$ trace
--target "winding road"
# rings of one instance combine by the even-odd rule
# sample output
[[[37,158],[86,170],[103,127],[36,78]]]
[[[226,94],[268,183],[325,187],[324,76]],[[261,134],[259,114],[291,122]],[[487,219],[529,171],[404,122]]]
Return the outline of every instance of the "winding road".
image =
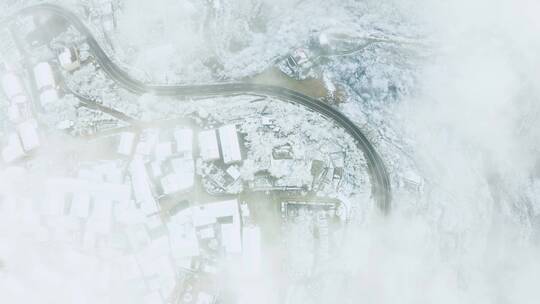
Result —
[[[390,182],[388,173],[383,161],[373,146],[357,125],[347,118],[344,114],[319,100],[289,89],[275,86],[247,83],[226,83],[202,85],[149,85],[133,78],[110,59],[94,37],[89,29],[77,15],[69,10],[60,6],[52,4],[38,4],[21,9],[14,17],[21,14],[30,14],[47,12],[65,19],[81,33],[85,36],[90,48],[96,59],[106,73],[124,88],[136,94],[144,94],[149,93],[162,96],[203,96],[240,94],[255,94],[264,95],[302,105],[334,121],[343,128],[355,139],[357,147],[361,150],[367,159],[368,171],[372,187],[372,194],[380,210],[385,214],[390,213],[392,196]]]

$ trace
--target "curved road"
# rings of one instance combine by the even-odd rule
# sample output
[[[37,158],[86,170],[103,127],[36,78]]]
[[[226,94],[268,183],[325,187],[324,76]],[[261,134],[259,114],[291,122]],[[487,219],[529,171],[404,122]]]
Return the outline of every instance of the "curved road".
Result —
[[[319,100],[289,89],[274,86],[248,83],[228,83],[204,85],[150,85],[135,79],[130,76],[110,59],[93,36],[91,32],[76,14],[60,6],[52,4],[39,4],[21,9],[18,14],[28,14],[46,12],[54,14],[65,19],[86,37],[87,42],[101,67],[117,82],[126,89],[136,94],[150,93],[163,96],[196,96],[225,95],[243,93],[250,93],[271,96],[294,103],[302,105],[329,118],[348,131],[355,140],[358,147],[364,154],[367,159],[368,170],[372,187],[372,194],[382,212],[386,214],[390,212],[391,204],[391,187],[387,170],[381,158],[367,138],[356,125],[342,113]]]

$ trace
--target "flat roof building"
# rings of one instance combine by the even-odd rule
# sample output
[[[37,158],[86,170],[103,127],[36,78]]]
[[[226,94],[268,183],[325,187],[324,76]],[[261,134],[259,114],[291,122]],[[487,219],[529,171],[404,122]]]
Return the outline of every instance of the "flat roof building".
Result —
[[[167,175],[161,178],[160,182],[163,192],[163,194],[168,195],[175,193],[184,191],[190,189],[193,185],[193,176],[188,176],[187,174],[177,173],[176,172]]]
[[[73,194],[73,196],[70,213],[75,216],[81,218],[85,219],[89,217],[91,198],[90,194],[86,192],[84,192],[78,191]]]
[[[64,47],[61,52],[59,52],[58,56],[58,60],[60,64],[61,67],[67,71],[72,71],[80,67],[80,62],[78,49],[71,47],[72,48]]]
[[[33,70],[36,83],[37,86],[40,90],[47,87],[54,87],[55,85],[55,81],[53,71],[49,63],[47,62],[41,62],[36,65]]]
[[[192,153],[193,149],[193,131],[190,129],[175,129],[174,132],[174,137],[176,145],[176,152],[181,153]]]
[[[53,103],[59,99],[58,92],[57,90],[53,88],[48,88],[50,89],[45,89],[44,91],[40,93],[39,98],[41,105],[45,107],[46,106]]]
[[[132,152],[135,139],[135,134],[131,132],[122,132],[120,135],[120,139],[119,144],[117,149],[117,153],[123,155],[127,156],[131,155]]]
[[[28,120],[28,121],[21,123],[17,126],[17,131],[19,135],[22,145],[25,151],[30,151],[39,147],[40,145],[40,141],[38,132],[37,127],[37,123],[33,120]]]
[[[2,150],[2,157],[4,161],[4,162],[9,163],[14,161],[24,156],[24,151],[19,138],[17,134],[13,133],[8,136],[7,146]]]
[[[172,169],[172,173],[163,178],[166,179],[165,183],[162,178],[162,183],[163,189],[165,194],[169,194],[173,192],[178,192],[187,190],[193,187],[194,184],[195,166],[194,162],[192,158],[175,158],[170,160],[171,165]],[[165,184],[169,184],[168,188]]]
[[[235,125],[225,125],[219,128],[219,134],[221,146],[221,150],[224,163],[228,164],[240,161],[242,160],[241,152],[239,143],[237,130]]]
[[[199,145],[199,149],[201,158],[205,161],[210,161],[219,159],[220,155],[218,143],[216,135],[216,131],[214,129],[210,130],[201,131],[198,135]]]
[[[158,207],[152,192],[149,176],[148,175],[143,160],[140,156],[135,156],[133,160],[130,168],[130,172],[132,180],[132,186],[135,200],[140,206],[145,215],[152,214],[158,212]]]
[[[169,142],[160,142],[155,145],[154,151],[154,155],[155,159],[159,161],[163,161],[168,158],[173,154],[173,148],[172,142],[168,141]]]
[[[23,116],[22,114],[19,106],[15,104],[13,104],[9,106],[7,111],[8,113],[9,120],[13,122],[17,122],[21,120]]]
[[[172,249],[171,254],[174,259],[181,263],[186,259],[190,261],[190,257],[200,256],[200,250],[199,245],[194,228],[191,224],[188,224],[184,215],[176,215],[166,224],[169,231],[171,247]]]
[[[245,272],[249,274],[258,274],[261,269],[262,254],[261,245],[261,235],[259,227],[242,227],[242,261],[243,267]]]
[[[219,202],[211,203],[193,207],[192,209],[193,215],[193,223],[196,228],[206,226],[206,225],[217,224],[221,231],[222,246],[224,247],[227,253],[241,253],[242,249],[241,230],[241,222],[238,201],[235,199]]]
[[[136,149],[136,154],[145,155],[147,156],[151,154],[154,150],[156,144],[157,144],[159,137],[159,130],[155,129],[148,129],[141,133],[139,142],[138,143]]]
[[[6,96],[10,100],[19,95],[24,95],[24,87],[22,83],[22,82],[18,76],[12,73],[8,73],[4,75],[3,75],[1,80],[3,91]]]
[[[241,177],[241,174],[239,170],[234,166],[231,166],[226,169],[227,174],[235,181]]]

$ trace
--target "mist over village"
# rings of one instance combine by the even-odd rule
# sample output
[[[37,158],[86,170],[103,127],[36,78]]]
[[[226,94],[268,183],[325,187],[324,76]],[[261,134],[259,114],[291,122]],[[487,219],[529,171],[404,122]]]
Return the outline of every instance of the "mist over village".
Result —
[[[467,1],[387,0],[0,0],[0,303],[88,304],[284,304],[363,303],[534,304],[540,300],[540,153],[540,3],[532,0]]]

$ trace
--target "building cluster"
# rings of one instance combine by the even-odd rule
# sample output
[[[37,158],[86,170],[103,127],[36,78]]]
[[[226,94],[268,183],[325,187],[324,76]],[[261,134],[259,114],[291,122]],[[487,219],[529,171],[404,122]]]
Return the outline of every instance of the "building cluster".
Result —
[[[242,136],[241,146],[244,160],[222,170],[213,163],[203,164],[204,172],[213,175],[213,180],[208,187],[213,192],[234,194],[244,190],[251,191],[295,191],[300,192],[311,191],[326,195],[332,195],[342,190],[350,177],[345,174],[345,168],[346,150],[332,142],[337,138],[326,137],[325,133],[313,136],[310,132],[297,132],[298,129],[286,126],[289,116],[295,113],[288,105],[271,110],[260,100],[258,107],[256,101],[245,106],[253,113],[244,115],[227,111],[219,112],[220,116],[212,114],[217,121],[235,121]],[[214,150],[218,151],[216,143]]]
[[[356,180],[349,181],[351,176],[345,174],[345,168],[346,152],[339,146],[332,146],[331,140],[317,141],[305,142],[310,137],[296,131],[292,136],[283,135],[282,119],[277,119],[274,112],[238,120],[233,117],[228,120],[221,117],[215,117],[218,122],[226,124],[215,129],[208,129],[200,131],[196,137],[198,144],[199,157],[196,163],[196,171],[202,177],[201,181],[206,191],[212,194],[237,194],[243,191],[295,191],[300,192],[311,191],[327,196],[333,196]]]
[[[164,215],[144,200],[149,193],[137,193],[142,188],[130,168],[129,175],[125,176],[125,160],[80,163],[71,177],[48,177],[41,188],[46,189],[38,204],[32,203],[22,204],[16,197],[1,197],[2,214],[23,214],[23,224],[33,228],[26,236],[44,244],[66,244],[78,248],[83,254],[96,254],[103,259],[109,259],[120,255],[118,284],[128,284],[141,287],[141,291],[148,304],[165,303],[174,297],[176,303],[215,303],[220,291],[219,275],[224,271],[224,264],[231,260],[242,260],[242,268],[253,272],[259,269],[261,260],[260,231],[249,219],[249,210],[236,199],[218,200],[202,204],[194,203]]]
[[[345,154],[342,152],[334,152],[329,154],[329,157],[327,161],[316,159],[312,161],[310,171],[313,177],[313,181],[311,186],[313,190],[322,193],[329,193],[338,191],[342,186],[344,175],[344,166]]]
[[[305,79],[309,77],[314,75],[313,69],[314,65],[313,59],[317,57],[309,49],[303,48],[296,49],[283,60],[278,66],[280,70],[288,76],[295,79]]]
[[[82,160],[75,155],[77,168],[68,168],[68,177],[48,176],[43,182],[44,193],[38,204],[19,202],[20,198],[6,198],[0,205],[4,212],[24,213],[24,223],[31,227],[40,227],[29,232],[40,244],[59,243],[72,245],[84,253],[97,254],[101,260],[119,257],[121,280],[141,287],[145,303],[206,304],[216,303],[222,292],[224,272],[230,271],[230,264],[240,267],[242,275],[251,278],[262,272],[261,230],[245,199],[255,192],[255,197],[272,191],[268,204],[276,203],[277,219],[282,226],[286,247],[307,246],[308,256],[290,255],[300,259],[287,261],[291,265],[309,265],[305,269],[308,273],[317,262],[329,260],[333,239],[332,230],[338,219],[340,201],[329,198],[337,196],[348,176],[344,173],[346,156],[349,167],[351,158],[330,131],[334,129],[325,119],[306,111],[299,114],[298,108],[288,104],[259,112],[249,107],[256,106],[251,101],[228,109],[237,116],[225,111],[200,117],[201,125],[178,124],[174,127],[156,127],[140,128],[136,126],[127,127],[113,134],[96,137],[113,141],[112,154],[101,160]],[[29,156],[43,144],[46,130],[37,119],[48,109],[63,106],[60,102],[68,85],[62,89],[58,83],[69,83],[69,76],[60,81],[59,76],[71,75],[82,80],[75,85],[83,94],[90,87],[109,93],[96,82],[86,81],[98,68],[91,65],[81,66],[80,49],[73,45],[51,45],[68,27],[65,20],[45,15],[21,18],[12,26],[0,33],[1,74],[2,94],[8,102],[9,134],[1,141],[3,162],[17,168],[17,161]],[[89,0],[89,18],[103,25],[105,32],[115,27],[114,11],[117,6],[114,0]],[[298,49],[286,62],[288,71],[301,79],[310,68],[310,53]],[[85,108],[84,113],[94,111],[106,117],[109,112]],[[307,124],[318,128],[300,131]],[[78,120],[85,121],[90,115],[81,115]],[[251,119],[242,115],[243,111],[251,113]],[[297,120],[294,124],[288,122],[291,117]]]
[[[252,261],[258,261],[260,254],[260,244],[252,242],[260,239],[257,228],[243,226],[239,206],[237,200],[227,200],[192,206],[182,210],[169,218],[165,225],[166,233],[157,234],[137,226],[129,227],[127,233],[130,245],[134,250],[134,258],[131,262],[140,267],[140,273],[135,273],[132,280],[143,280],[148,287],[148,297],[154,301],[149,303],[163,303],[167,300],[177,303],[215,303],[219,294],[219,275],[223,269],[223,263],[230,259],[243,258]],[[249,240],[249,246],[244,245]]]
[[[213,191],[232,194],[244,191],[277,192],[314,193],[320,196],[337,197],[342,194],[346,196],[369,190],[366,160],[349,134],[330,120],[316,112],[312,112],[294,104],[276,102],[272,99],[256,96],[243,96],[226,101],[218,98],[207,101],[197,101],[197,108],[191,111],[196,112],[200,109],[212,112],[211,117],[212,123],[218,124],[235,122],[241,135],[241,146],[243,154],[243,161],[233,166],[233,171],[218,170],[212,165],[205,166],[206,172],[214,172],[215,184]],[[237,171],[241,180],[235,181]]]
[[[7,70],[2,71],[2,90],[9,103],[8,108],[8,116],[11,123],[15,126],[15,130],[10,136],[7,144],[3,150],[3,156],[4,162],[8,163],[16,160],[40,146],[39,124],[37,118],[37,112],[53,103],[57,102],[59,98],[57,86],[52,67],[48,62],[40,62],[34,66],[30,84],[25,83],[23,76],[16,72]],[[32,96],[38,96],[39,103],[35,103]],[[26,90],[30,86],[33,90]]]
[[[193,130],[185,128],[177,128],[173,130],[148,129],[138,134],[127,132],[121,134],[117,152],[126,156],[132,156],[130,167],[130,174],[134,188],[135,200],[150,213],[158,212],[158,198],[187,192],[193,188],[195,171],[193,144]]]
[[[243,159],[242,147],[236,125],[228,124],[215,129],[211,129],[202,131],[198,134],[198,140],[201,159],[199,163],[199,172],[203,177],[202,181],[205,188],[209,193],[217,194],[228,193],[239,193],[242,189],[239,167]]]
[[[126,131],[119,135],[117,153],[126,157],[131,157],[130,174],[133,181],[137,185],[135,195],[138,202],[144,205],[153,206],[148,208],[154,212],[158,211],[155,197],[159,198],[183,194],[194,189],[197,172],[202,176],[202,183],[208,193],[221,194],[223,189],[230,188],[241,177],[236,165],[242,160],[242,156],[238,133],[235,125],[225,125],[216,129],[202,130],[195,132],[190,128],[159,129],[155,128],[146,129],[138,133]]]
[[[25,225],[31,229],[29,235],[38,242],[47,243],[62,243],[75,246],[87,252],[106,247],[110,244],[115,225],[120,223],[123,213],[121,207],[130,202],[130,188],[128,184],[124,183],[120,168],[116,163],[106,162],[89,166],[83,166],[71,177],[47,177],[34,185],[37,189],[34,194],[40,198],[35,202],[27,202],[28,198],[20,197],[4,196],[2,214],[16,214],[20,212],[23,216]],[[25,172],[10,172],[14,176],[25,175]],[[24,169],[12,166],[11,170],[23,171]]]
[[[8,26],[0,32],[0,48],[1,60],[0,73],[2,88],[2,93],[8,102],[7,111],[12,130],[3,144],[2,157],[6,164],[20,159],[37,148],[41,145],[41,133],[37,113],[56,103],[60,97],[59,86],[57,82],[57,73],[54,68],[57,65],[68,71],[74,71],[80,64],[77,50],[73,48],[65,48],[59,51],[58,55],[50,54],[51,50],[48,44],[57,34],[63,31],[66,27],[53,18],[24,17],[17,20],[15,25]],[[32,55],[34,58],[26,58],[20,55],[23,51]],[[29,71],[22,68],[37,61]]]
[[[40,135],[38,131],[38,124],[36,120],[32,103],[26,92],[24,84],[21,78],[14,73],[9,72],[5,72],[1,79],[3,92],[7,99],[9,104],[7,109],[10,122],[12,129],[9,134],[2,150],[2,156],[4,163],[10,163],[20,159],[40,146]]]
[[[330,259],[331,255],[331,248],[335,248],[337,226],[339,224],[338,215],[341,206],[339,201],[335,200],[311,201],[289,200],[285,200],[281,202],[281,211],[283,235],[283,241],[286,247],[291,248],[288,252],[291,258],[288,264],[291,268],[290,274],[297,279],[303,277],[311,275],[318,265],[322,265]],[[306,253],[300,257],[294,253],[295,250]]]
[[[249,169],[256,174],[249,184],[250,189],[261,191],[279,190],[296,191],[311,191],[326,195],[339,192],[342,187],[344,179],[345,153],[339,150],[330,152],[317,150],[309,151],[310,145],[306,143],[300,143],[301,139],[287,138],[280,135],[281,128],[278,123],[266,116],[262,116],[256,123],[262,126],[255,131],[249,131],[247,136],[251,146],[247,154],[248,160],[252,160],[253,167]]]
[[[192,207],[183,211],[174,217],[170,227],[171,231],[176,230],[175,235],[181,235],[183,230],[183,237],[175,238],[171,244],[174,254],[174,260],[185,269],[190,270],[190,274],[181,283],[180,292],[175,295],[176,303],[214,303],[220,292],[219,287],[222,283],[219,276],[225,269],[225,262],[242,258],[242,269],[248,269],[253,272],[260,268],[261,255],[260,240],[260,232],[258,227],[245,224],[243,219],[246,215],[236,199],[216,202]]]

